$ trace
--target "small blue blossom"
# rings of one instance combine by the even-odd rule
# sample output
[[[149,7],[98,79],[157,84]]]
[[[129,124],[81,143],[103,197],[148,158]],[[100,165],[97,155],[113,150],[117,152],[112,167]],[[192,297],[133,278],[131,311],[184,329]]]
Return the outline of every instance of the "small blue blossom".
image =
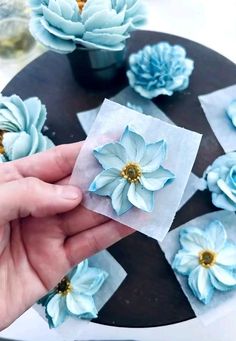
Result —
[[[204,174],[207,184],[208,188],[212,193],[212,201],[215,206],[229,211],[236,211],[236,152],[232,152],[219,157],[214,161],[212,165],[208,167]]]
[[[130,86],[143,97],[150,99],[162,95],[172,95],[174,91],[181,91],[187,88],[189,84],[189,78],[194,68],[194,62],[190,59],[186,58],[186,52],[183,47],[176,45],[172,46],[166,42],[162,42],[152,46],[148,45],[136,53],[131,55],[129,59],[129,69],[127,72]]]
[[[101,288],[108,276],[106,272],[100,269],[88,266],[88,260],[85,260],[78,265],[64,277],[58,285],[45,296],[37,302],[45,307],[45,312],[50,328],[56,328],[62,324],[68,316],[72,316],[81,319],[91,319],[96,318],[98,312],[93,297]]]
[[[128,127],[127,126],[119,142],[109,143],[95,149],[93,154],[104,169],[100,174],[99,173],[89,187],[89,191],[98,195],[111,197],[112,206],[117,215],[122,215],[134,206],[147,212],[152,212],[154,205],[154,192],[160,190],[167,184],[173,181],[175,177],[173,173],[161,166],[166,157],[167,151],[167,146],[164,140],[149,144],[146,144],[143,137]]]
[[[233,100],[229,105],[227,109],[226,108],[226,113],[232,122],[232,123],[234,126],[235,128],[236,126],[236,100]]]
[[[176,255],[172,264],[173,269],[177,271],[178,273],[188,277],[188,283],[193,293],[199,300],[205,304],[208,304],[211,300],[215,291],[228,291],[236,288],[236,278],[235,274],[236,266],[236,245],[230,241],[227,240],[227,233],[222,223],[218,220],[214,220],[204,229],[193,227],[186,227],[181,229],[180,234],[180,240],[181,248]]]
[[[37,97],[30,98],[24,101],[19,96],[13,95],[9,97],[0,96],[0,162],[11,161],[43,151],[44,151],[54,146],[51,140],[42,134],[41,131],[45,122],[47,114],[45,107]]]
[[[69,53],[75,50],[78,45],[87,48],[113,50],[122,50],[125,46],[125,40],[130,37],[129,33],[144,23],[146,18],[144,3],[140,0],[61,0],[30,0],[32,11],[32,16],[30,24],[30,29],[32,34],[37,40],[50,49],[56,52],[63,53]]]

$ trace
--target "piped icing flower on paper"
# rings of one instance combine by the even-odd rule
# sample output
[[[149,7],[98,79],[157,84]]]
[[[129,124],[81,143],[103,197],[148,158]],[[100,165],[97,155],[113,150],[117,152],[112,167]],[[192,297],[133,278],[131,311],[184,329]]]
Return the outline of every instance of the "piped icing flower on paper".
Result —
[[[193,60],[186,58],[186,52],[184,48],[178,45],[173,46],[166,42],[162,42],[155,45],[148,45],[136,53],[131,55],[129,59],[129,69],[127,72],[130,86],[143,97],[150,99],[162,95],[172,95],[174,91],[181,91],[186,89],[189,84],[189,78],[194,68],[194,64]]]
[[[169,183],[173,181],[175,177],[173,173],[163,167],[162,164],[166,158],[167,150],[167,143],[163,140],[154,143],[146,144],[143,137],[127,126],[119,142],[108,143],[94,150],[94,155],[104,170],[99,174],[96,177],[89,187],[89,191],[101,196],[110,196],[112,205],[117,215],[122,215],[134,206],[141,210],[148,212],[152,212],[154,205],[154,193],[162,188]]]
[[[0,96],[0,158],[2,162],[15,160],[27,156],[46,150],[54,146],[52,141],[41,133],[41,131],[45,122],[47,114],[45,107],[38,98],[34,97],[23,101],[19,96],[13,95],[9,97]]]
[[[236,244],[228,240],[226,231],[222,223],[218,220],[214,220],[204,229],[193,227],[186,227],[181,229],[180,234],[180,240],[181,248],[176,255],[172,264],[173,269],[180,274],[188,277],[188,284],[194,294],[199,300],[205,304],[207,304],[212,300],[214,291],[228,291],[236,288],[236,277],[235,273],[236,267]]]
[[[101,288],[108,276],[106,272],[98,268],[89,267],[87,259],[78,265],[64,277],[58,285],[45,296],[37,302],[45,307],[45,312],[50,328],[56,328],[62,324],[69,316],[75,317],[81,319],[87,319],[89,320],[97,317],[98,312],[94,300],[94,296]]]
[[[82,46],[87,48],[113,50],[122,50],[125,46],[125,40],[130,37],[130,32],[145,23],[146,17],[145,7],[142,0],[46,0],[30,0],[33,15],[30,24],[30,29],[33,36],[40,42],[51,50],[61,53],[69,53],[75,50],[77,46]]]
[[[208,167],[204,174],[206,181],[208,189],[212,192],[212,202],[216,207],[224,209],[230,211],[236,211],[236,152],[232,152],[219,157],[214,161],[212,165]]]
[[[236,127],[236,99],[232,101],[229,105],[226,110],[226,113],[231,121],[234,127]]]

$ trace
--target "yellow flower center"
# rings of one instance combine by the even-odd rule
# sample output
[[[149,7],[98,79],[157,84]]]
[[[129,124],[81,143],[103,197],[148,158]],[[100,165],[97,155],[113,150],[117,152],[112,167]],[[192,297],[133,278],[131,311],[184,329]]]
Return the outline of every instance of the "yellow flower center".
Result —
[[[200,265],[201,265],[206,268],[210,268],[211,267],[215,264],[217,255],[214,251],[209,250],[205,250],[199,253],[199,261]]]
[[[0,130],[0,154],[4,154],[5,152],[3,144],[3,139],[4,131]]]
[[[136,183],[139,181],[142,174],[142,171],[140,165],[134,162],[129,162],[131,163],[126,164],[121,171],[121,176],[126,179],[129,183]]]
[[[67,296],[72,290],[72,286],[70,280],[66,277],[65,276],[57,286],[56,289],[57,293],[62,295],[63,296]]]
[[[80,10],[81,11],[82,11],[85,4],[87,0],[76,0],[79,8]]]

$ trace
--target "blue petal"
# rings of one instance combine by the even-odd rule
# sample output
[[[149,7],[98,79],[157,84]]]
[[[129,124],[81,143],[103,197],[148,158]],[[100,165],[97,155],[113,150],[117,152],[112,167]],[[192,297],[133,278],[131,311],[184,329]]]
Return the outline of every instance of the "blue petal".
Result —
[[[67,275],[67,277],[71,280],[73,278],[78,278],[82,275],[87,272],[88,268],[88,259],[85,259],[85,260],[81,262],[70,271]]]
[[[228,116],[231,120],[234,126],[236,127],[236,100],[233,100],[228,107],[226,111],[226,112]]]
[[[98,313],[95,305],[94,300],[91,296],[83,294],[79,294],[78,292],[74,291],[73,291],[66,296],[66,304],[67,308],[71,314],[78,316],[89,313],[92,317],[92,318],[96,318]]]
[[[146,148],[145,142],[142,136],[138,134],[127,126],[120,140],[120,142],[125,148],[127,152],[129,160],[127,161],[134,161],[138,163],[139,163],[141,159],[142,159],[145,152],[145,146]]]
[[[118,169],[120,172],[124,166],[127,162],[127,154],[125,149],[120,143],[114,142],[116,143],[110,143],[94,149],[94,155],[98,161],[102,166],[105,169],[113,168]]]
[[[198,256],[185,251],[186,250],[179,250],[177,254],[175,256],[174,260],[172,264],[172,268],[178,272],[183,275],[188,275],[199,265]]]
[[[29,117],[29,125],[35,125],[38,130],[41,131],[45,122],[47,115],[46,107],[45,107],[37,97],[33,97],[24,101]]]
[[[64,297],[58,294],[55,294],[48,303],[46,308],[46,312],[50,317],[54,328],[56,328],[64,322],[66,317],[68,313],[66,306],[66,302]]]
[[[95,268],[89,267],[86,272],[81,275],[80,273],[79,277],[76,273],[71,279],[71,283],[73,288],[73,292],[75,291],[80,294],[83,294],[92,296],[96,294],[104,283],[108,276],[108,274],[104,271],[98,268]]]
[[[210,245],[210,249],[215,251],[218,252],[223,248],[227,240],[227,235],[225,229],[223,225],[220,221],[216,220],[214,220],[208,225],[205,231],[206,235],[206,238],[208,238]]]
[[[15,132],[11,133],[12,132],[6,133],[4,134],[3,143],[4,148],[7,156],[10,160],[15,160],[29,155],[31,150],[31,143],[32,143],[30,135],[23,131],[24,132],[14,133]]]
[[[146,150],[144,155],[140,162],[140,163],[142,167],[142,172],[147,173],[155,171],[159,168],[164,160],[165,160],[167,151],[167,146],[165,141],[161,139],[161,141],[155,143],[149,144],[146,146]]]
[[[199,266],[193,270],[190,275],[188,279],[188,283],[195,296],[201,301],[205,304],[207,304],[211,301],[214,291],[214,289],[211,283],[210,279],[209,270],[201,266]]]
[[[135,184],[131,182],[128,193],[128,198],[130,202],[131,203],[136,207],[147,212],[151,212],[153,211],[154,203],[154,194],[153,192],[146,189],[139,183]]]
[[[217,255],[216,264],[224,266],[227,268],[231,268],[235,269],[236,267],[236,245],[231,242],[227,242],[224,247]]]
[[[229,187],[229,186],[224,180],[220,179],[217,182],[217,184],[221,191],[225,194],[227,198],[231,200],[235,205],[236,203],[236,194],[234,194],[234,190],[231,190],[233,189]]]
[[[147,190],[154,191],[160,190],[162,188],[168,183],[172,182],[175,178],[175,175],[166,169],[165,169],[162,167],[159,168],[159,169],[153,172],[149,173],[143,173],[140,180],[141,183]]]
[[[112,194],[112,206],[118,216],[119,216],[127,212],[132,206],[132,205],[128,199],[128,193],[130,185],[129,184],[127,181],[122,179],[119,183],[115,189]]]
[[[212,193],[212,202],[216,207],[221,208],[225,210],[233,212],[236,211],[236,203],[235,203],[226,197],[224,194]]]
[[[221,285],[222,287],[224,286],[230,288],[235,287],[236,285],[236,275],[230,270],[226,269],[223,267],[216,264],[210,268],[210,272]]]
[[[198,228],[192,227],[185,227],[181,229],[180,234],[180,243],[184,249],[190,252],[191,253],[196,254],[198,255],[200,251],[210,249],[211,245],[204,231]]]
[[[89,188],[89,192],[94,192],[98,195],[105,196],[111,196],[114,190],[118,184],[121,178],[120,177],[120,173],[117,169],[111,168],[101,172],[101,173],[96,176],[94,180],[91,184]]]

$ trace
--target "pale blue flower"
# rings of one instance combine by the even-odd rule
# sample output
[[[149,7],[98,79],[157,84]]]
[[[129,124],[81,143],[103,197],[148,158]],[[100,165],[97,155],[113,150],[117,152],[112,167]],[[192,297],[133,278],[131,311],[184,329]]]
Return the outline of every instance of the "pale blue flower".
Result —
[[[211,300],[215,290],[226,291],[236,288],[236,278],[235,274],[236,266],[236,245],[230,241],[227,240],[227,233],[222,223],[218,220],[214,220],[204,229],[193,227],[186,227],[181,229],[180,234],[180,240],[181,248],[176,255],[172,264],[173,269],[179,273],[188,277],[188,283],[193,293],[199,300],[205,304],[208,304]]]
[[[46,150],[54,146],[51,140],[42,134],[41,131],[45,122],[47,114],[45,107],[37,97],[30,98],[24,101],[19,96],[13,95],[9,97],[0,96],[0,162],[15,160],[27,156]]]
[[[30,0],[33,15],[30,24],[30,30],[34,37],[44,45],[50,49],[60,53],[69,53],[75,50],[77,46],[95,49],[118,50],[122,50],[125,46],[125,40],[130,37],[129,33],[144,23],[146,18],[145,6],[141,0],[94,0],[80,1],[84,4],[83,8],[74,0]]]
[[[108,276],[106,272],[98,268],[89,267],[87,259],[78,265],[63,278],[59,284],[38,302],[41,305],[45,306],[45,312],[50,328],[55,328],[61,325],[67,317],[72,316],[81,319],[91,319],[96,318],[98,312],[94,300],[94,296],[101,288]]]
[[[226,113],[232,122],[232,123],[234,126],[235,128],[236,126],[236,100],[233,100],[229,105],[227,109],[226,108]]]
[[[152,212],[154,205],[154,192],[160,190],[167,184],[174,180],[175,175],[160,165],[166,160],[167,146],[164,140],[149,144],[146,144],[144,138],[128,127],[127,126],[119,142],[109,143],[95,149],[93,154],[104,169],[100,174],[99,173],[89,187],[89,191],[98,195],[111,197],[112,206],[117,215],[121,215],[128,211],[133,206],[138,208],[147,212]]]
[[[212,193],[212,201],[215,206],[229,211],[236,211],[236,152],[232,152],[219,157],[214,161],[212,165],[208,167],[204,174],[207,184],[208,188]]]
[[[186,58],[186,52],[184,48],[178,45],[171,46],[168,42],[162,42],[152,46],[148,45],[136,53],[131,55],[129,59],[129,69],[127,72],[130,86],[143,97],[150,99],[162,95],[172,95],[174,91],[181,91],[187,88],[189,84],[189,78],[194,68],[194,62],[190,59]]]

